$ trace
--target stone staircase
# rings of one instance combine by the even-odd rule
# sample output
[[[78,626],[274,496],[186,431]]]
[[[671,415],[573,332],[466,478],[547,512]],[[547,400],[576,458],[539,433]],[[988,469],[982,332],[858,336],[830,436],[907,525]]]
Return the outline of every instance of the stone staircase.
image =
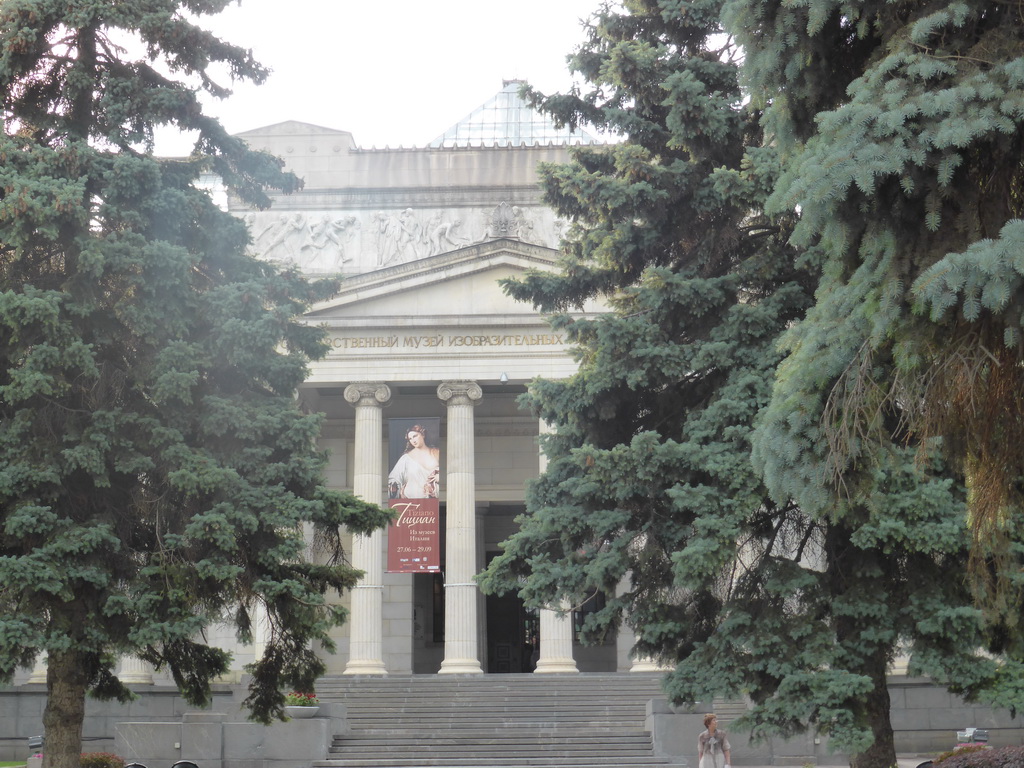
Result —
[[[322,701],[345,704],[351,734],[334,738],[329,760],[313,764],[315,768],[386,768],[443,767],[515,768],[523,765],[544,768],[624,768],[675,765],[672,759],[655,755],[650,736],[644,729],[647,700],[660,695],[660,676],[641,674],[600,674],[554,675],[507,674],[480,676],[436,676],[342,677],[320,678],[316,689]]]

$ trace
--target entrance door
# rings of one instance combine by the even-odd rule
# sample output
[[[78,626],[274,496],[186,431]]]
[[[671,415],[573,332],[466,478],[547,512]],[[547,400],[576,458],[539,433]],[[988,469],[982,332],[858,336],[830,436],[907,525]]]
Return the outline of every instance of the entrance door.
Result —
[[[487,595],[486,600],[487,673],[528,673],[534,671],[539,650],[539,618],[537,612],[526,609],[522,600],[516,594],[507,594],[503,596]],[[489,560],[498,553],[489,553]]]

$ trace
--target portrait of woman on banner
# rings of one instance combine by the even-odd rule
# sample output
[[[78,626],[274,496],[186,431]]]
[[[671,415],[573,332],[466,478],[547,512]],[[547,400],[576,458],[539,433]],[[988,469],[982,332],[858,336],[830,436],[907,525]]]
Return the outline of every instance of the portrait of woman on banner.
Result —
[[[407,430],[405,451],[398,459],[388,476],[388,494],[390,499],[404,499],[439,498],[439,449],[429,444],[426,428],[418,423]]]

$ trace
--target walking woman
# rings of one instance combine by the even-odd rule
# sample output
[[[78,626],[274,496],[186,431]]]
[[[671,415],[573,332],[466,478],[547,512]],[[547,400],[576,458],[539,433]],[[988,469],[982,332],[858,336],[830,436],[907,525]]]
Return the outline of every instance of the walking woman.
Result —
[[[704,716],[705,731],[700,734],[698,748],[698,768],[730,768],[731,759],[730,754],[731,749],[725,731],[717,728],[717,717],[710,713]]]

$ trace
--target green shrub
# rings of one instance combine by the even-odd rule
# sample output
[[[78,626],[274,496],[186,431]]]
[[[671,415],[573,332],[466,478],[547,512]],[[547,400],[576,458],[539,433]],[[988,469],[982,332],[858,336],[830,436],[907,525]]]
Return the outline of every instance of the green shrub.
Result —
[[[92,753],[82,753],[80,756],[80,762],[81,768],[124,768],[125,762],[123,758],[115,754],[104,752],[96,752]]]
[[[941,760],[941,768],[1024,768],[1024,746],[1015,746],[990,749],[984,746],[978,745],[965,747],[945,754],[934,760],[937,765]]]
[[[962,752],[974,752],[989,749],[987,745],[981,744],[976,744],[959,747],[945,752],[934,758],[933,763],[939,763],[953,756]]]

